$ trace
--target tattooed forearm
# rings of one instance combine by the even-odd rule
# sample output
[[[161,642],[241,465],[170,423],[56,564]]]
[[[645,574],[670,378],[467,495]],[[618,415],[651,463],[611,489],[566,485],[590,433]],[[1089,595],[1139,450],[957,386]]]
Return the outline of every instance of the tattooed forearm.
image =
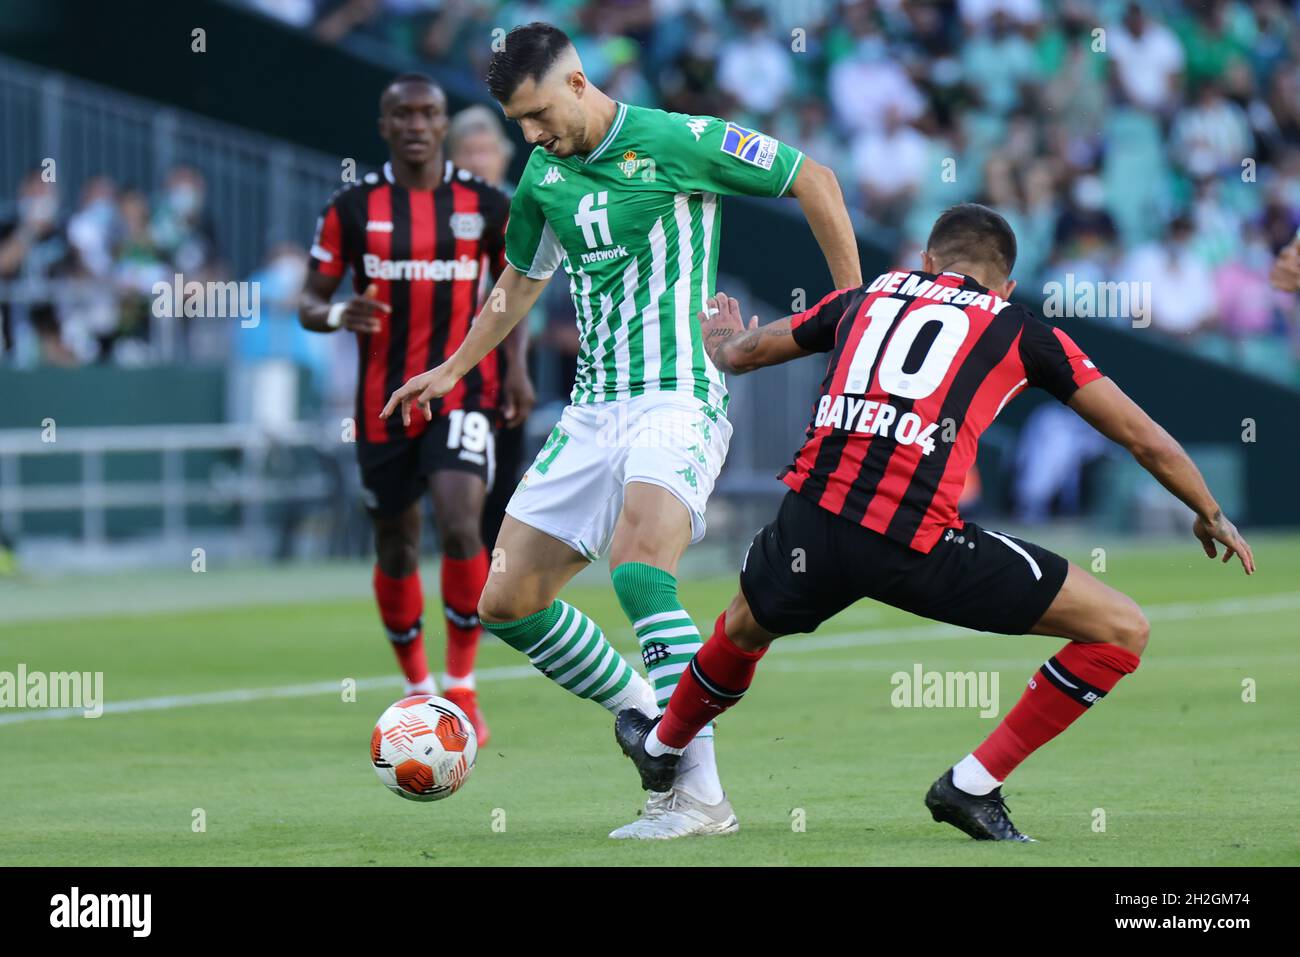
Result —
[[[761,364],[754,361],[755,355],[763,340],[791,336],[790,327],[771,324],[753,329],[743,329],[721,328],[712,330],[705,336],[705,346],[715,367],[725,374],[737,375],[752,370]]]

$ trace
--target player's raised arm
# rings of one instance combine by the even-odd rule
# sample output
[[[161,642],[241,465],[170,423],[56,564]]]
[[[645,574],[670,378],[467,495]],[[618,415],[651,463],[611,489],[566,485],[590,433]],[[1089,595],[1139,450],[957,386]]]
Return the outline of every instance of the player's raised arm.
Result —
[[[1126,448],[1142,466],[1195,513],[1193,532],[1200,541],[1207,556],[1216,557],[1215,541],[1225,546],[1224,563],[1237,554],[1247,575],[1256,570],[1251,548],[1218,506],[1197,467],[1178,442],[1108,378],[1099,378],[1077,389],[1068,401],[1069,406],[1102,434]]]
[[[386,419],[400,407],[403,424],[409,424],[411,403],[420,406],[427,420],[431,418],[429,402],[450,392],[457,382],[491,352],[531,310],[549,280],[549,275],[535,280],[508,265],[488,295],[483,306],[458,349],[442,364],[410,379],[391,395],[380,415]]]
[[[837,289],[859,286],[863,282],[856,238],[836,176],[831,169],[806,156],[788,192],[798,199],[805,218],[823,253]]]

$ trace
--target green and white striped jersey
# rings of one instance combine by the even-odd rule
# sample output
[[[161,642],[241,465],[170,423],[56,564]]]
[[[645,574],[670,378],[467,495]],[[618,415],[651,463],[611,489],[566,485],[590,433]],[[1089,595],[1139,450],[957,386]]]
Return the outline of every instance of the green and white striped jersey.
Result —
[[[728,398],[723,378],[705,354],[697,315],[703,300],[714,293],[720,226],[719,193],[774,197],[786,195],[803,161],[803,153],[768,136],[713,117],[680,114],[621,104],[603,141],[588,156],[554,157],[538,146],[531,155],[511,204],[506,236],[506,259],[513,268],[533,278],[548,278],[562,262],[569,279],[581,340],[572,403],[622,400],[653,391],[690,393],[721,410]]]

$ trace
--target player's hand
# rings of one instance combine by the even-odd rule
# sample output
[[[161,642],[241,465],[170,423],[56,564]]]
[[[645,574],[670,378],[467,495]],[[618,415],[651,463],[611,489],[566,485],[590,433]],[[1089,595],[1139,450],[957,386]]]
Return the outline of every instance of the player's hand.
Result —
[[[698,315],[702,330],[702,336],[705,348],[711,359],[717,350],[722,348],[732,339],[749,329],[758,328],[758,316],[753,316],[747,328],[742,318],[738,300],[719,292],[705,300],[703,309]]]
[[[382,326],[380,317],[390,315],[392,310],[389,305],[377,299],[378,289],[377,284],[371,283],[360,296],[353,296],[347,303],[342,313],[341,328],[357,333],[374,334],[379,332]]]
[[[1195,520],[1192,529],[1193,533],[1200,541],[1207,557],[1215,558],[1217,554],[1216,542],[1225,546],[1225,552],[1221,560],[1226,564],[1235,553],[1239,558],[1247,575],[1254,574],[1255,565],[1251,548],[1231,522],[1219,510],[1209,521],[1199,516]]]
[[[411,420],[410,411],[412,404],[419,406],[427,422],[432,419],[432,413],[429,403],[434,399],[445,396],[456,384],[460,377],[452,375],[445,362],[437,367],[411,378],[392,394],[380,414],[380,419],[387,419],[400,407],[403,426],[408,426]]]
[[[1270,273],[1270,282],[1274,287],[1284,291],[1294,292],[1300,290],[1300,236],[1290,242],[1281,252],[1272,267]]]
[[[504,383],[502,412],[505,426],[511,429],[524,422],[534,409],[537,400],[535,390],[525,367],[517,363],[511,366],[507,373]]]

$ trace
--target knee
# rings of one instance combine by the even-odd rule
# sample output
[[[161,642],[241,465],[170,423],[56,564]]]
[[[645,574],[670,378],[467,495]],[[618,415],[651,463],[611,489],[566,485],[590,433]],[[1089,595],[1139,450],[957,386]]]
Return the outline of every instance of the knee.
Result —
[[[1149,622],[1141,610],[1135,604],[1118,619],[1113,628],[1111,642],[1139,656],[1143,654],[1148,642],[1150,630]]]
[[[483,548],[478,516],[474,514],[457,516],[441,525],[439,531],[443,549],[446,555],[454,559],[468,559],[478,554]]]
[[[516,621],[541,610],[547,606],[532,607],[537,602],[531,602],[517,594],[511,594],[507,589],[494,587],[491,577],[480,597],[477,612],[480,622],[496,624]]]
[[[418,534],[412,534],[405,530],[393,529],[381,529],[376,531],[376,553],[378,564],[384,573],[392,577],[404,577],[417,570],[419,558],[419,543]]]

